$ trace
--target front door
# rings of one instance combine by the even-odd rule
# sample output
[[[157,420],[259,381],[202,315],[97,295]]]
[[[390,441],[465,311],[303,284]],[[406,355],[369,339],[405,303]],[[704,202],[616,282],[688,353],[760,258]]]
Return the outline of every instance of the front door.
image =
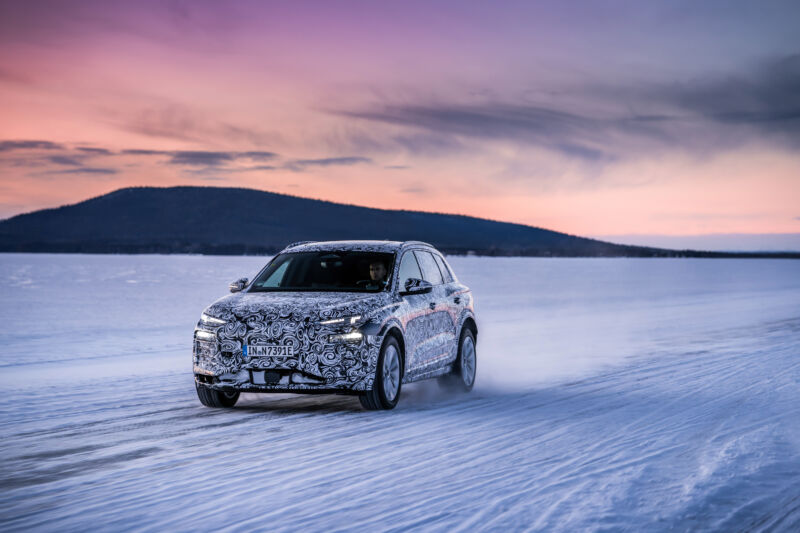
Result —
[[[431,323],[431,308],[432,294],[412,294],[403,296],[401,316],[404,316],[405,360],[406,374],[412,374],[423,365],[427,357],[425,353],[426,342],[430,335]],[[398,291],[403,292],[407,279],[423,279],[422,273],[413,251],[406,251],[401,258],[398,273]]]
[[[428,305],[429,309],[427,338],[421,351],[421,363],[426,371],[436,369],[452,362],[456,342],[455,321],[449,304],[444,277],[431,252],[417,249],[414,253],[422,272],[423,279],[430,282],[433,286],[432,292],[428,294]]]

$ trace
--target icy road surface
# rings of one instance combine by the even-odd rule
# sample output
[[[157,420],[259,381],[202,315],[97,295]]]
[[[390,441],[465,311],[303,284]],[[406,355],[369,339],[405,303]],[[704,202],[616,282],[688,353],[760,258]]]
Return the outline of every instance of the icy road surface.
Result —
[[[479,326],[477,387],[470,395],[447,395],[430,382],[406,387],[396,411],[363,412],[355,398],[343,396],[244,395],[233,411],[204,409],[194,395],[190,357],[192,329],[203,307],[225,292],[228,281],[255,273],[266,259],[249,257],[24,255],[0,254],[0,382],[4,391],[0,411],[0,529],[6,531],[195,530],[566,530],[800,530],[800,261],[725,260],[450,258],[457,273],[475,292]]]

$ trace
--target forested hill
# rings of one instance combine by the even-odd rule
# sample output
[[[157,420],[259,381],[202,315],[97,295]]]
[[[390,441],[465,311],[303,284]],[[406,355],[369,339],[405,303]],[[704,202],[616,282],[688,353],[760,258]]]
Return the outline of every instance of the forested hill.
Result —
[[[475,253],[485,255],[568,256],[674,256],[688,253],[660,249],[618,245],[529,226],[464,216],[400,210],[386,210],[354,206],[241,188],[189,187],[138,187],[122,189],[75,204],[16,216],[0,222],[0,251],[12,252],[152,253],[258,254],[278,251],[290,242],[305,240],[377,239],[426,241],[449,253]],[[719,256],[715,254],[691,252],[690,255]]]

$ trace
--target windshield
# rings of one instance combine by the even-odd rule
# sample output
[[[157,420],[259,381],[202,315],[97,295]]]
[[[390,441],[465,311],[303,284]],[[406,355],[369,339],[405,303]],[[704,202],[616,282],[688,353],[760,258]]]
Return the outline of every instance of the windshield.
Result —
[[[388,253],[353,251],[317,251],[279,254],[254,281],[249,292],[284,291],[337,291],[360,292],[378,292],[384,290],[390,278],[394,262],[394,254]]]

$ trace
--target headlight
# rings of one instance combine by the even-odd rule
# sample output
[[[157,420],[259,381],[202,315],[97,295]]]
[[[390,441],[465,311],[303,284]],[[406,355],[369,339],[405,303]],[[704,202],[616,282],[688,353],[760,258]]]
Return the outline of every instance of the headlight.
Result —
[[[361,319],[361,315],[354,315],[356,316],[345,317],[325,320],[320,322],[321,325],[354,325]]]
[[[352,332],[342,334],[334,335],[329,335],[329,342],[359,342],[363,339],[364,335],[359,331],[350,331]]]
[[[212,341],[216,340],[216,335],[215,333],[202,330],[197,329],[199,330],[195,330],[195,338],[208,341]]]
[[[212,326],[218,326],[222,325],[226,323],[226,321],[203,313],[201,315],[201,321],[208,324]]]

